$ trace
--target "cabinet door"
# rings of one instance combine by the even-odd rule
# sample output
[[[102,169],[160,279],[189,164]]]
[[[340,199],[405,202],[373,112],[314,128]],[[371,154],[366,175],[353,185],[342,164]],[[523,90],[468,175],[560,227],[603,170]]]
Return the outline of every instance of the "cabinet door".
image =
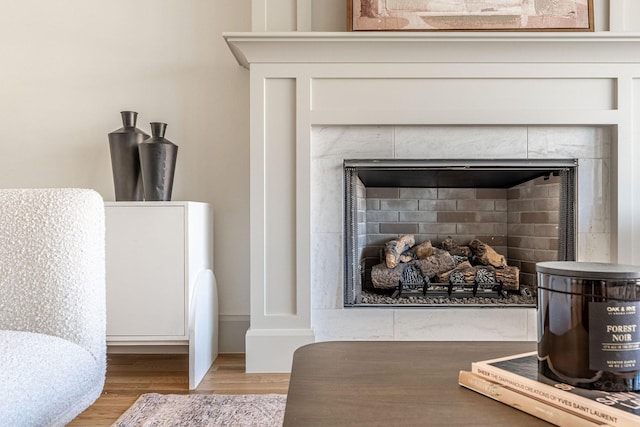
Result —
[[[185,307],[185,243],[184,206],[146,206],[142,207],[122,206],[111,206],[106,208],[106,258],[107,290],[107,335],[133,339],[152,340],[164,337],[187,338]]]

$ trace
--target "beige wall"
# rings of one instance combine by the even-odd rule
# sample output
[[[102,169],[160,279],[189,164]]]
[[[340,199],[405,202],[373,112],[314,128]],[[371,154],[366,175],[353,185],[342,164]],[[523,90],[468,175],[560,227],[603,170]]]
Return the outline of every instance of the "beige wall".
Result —
[[[128,109],[139,111],[138,126],[149,132],[149,121],[168,122],[166,137],[180,146],[173,199],[212,202],[215,213],[215,262],[220,298],[220,312],[224,315],[249,315],[249,271],[245,266],[249,235],[248,207],[249,203],[248,143],[249,137],[248,71],[239,66],[221,36],[222,31],[249,31],[251,26],[251,0],[57,0],[29,0],[5,3],[0,18],[0,187],[87,187],[95,189],[107,200],[114,200],[107,133],[121,126],[119,111]]]

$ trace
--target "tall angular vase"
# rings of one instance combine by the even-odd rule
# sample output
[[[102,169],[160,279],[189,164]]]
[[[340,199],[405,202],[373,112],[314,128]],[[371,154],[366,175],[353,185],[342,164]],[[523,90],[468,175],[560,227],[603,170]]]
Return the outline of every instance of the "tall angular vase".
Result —
[[[156,122],[152,122],[151,125],[152,136],[139,145],[139,150],[141,170],[145,201],[170,201],[171,198],[178,148],[179,147],[164,137],[167,125],[166,123]]]
[[[143,200],[143,189],[140,168],[138,145],[150,136],[136,127],[137,116],[138,112],[128,111],[122,111],[121,115],[123,127],[108,134],[113,177],[115,190],[115,197],[116,201],[139,201]]]

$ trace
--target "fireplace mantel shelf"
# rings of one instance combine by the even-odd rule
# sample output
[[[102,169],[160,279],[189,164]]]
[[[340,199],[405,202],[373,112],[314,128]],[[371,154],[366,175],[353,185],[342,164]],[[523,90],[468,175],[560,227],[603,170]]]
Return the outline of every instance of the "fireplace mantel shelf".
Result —
[[[432,63],[440,62],[489,63],[640,63],[640,33],[616,32],[521,32],[466,32],[462,33],[444,32],[432,33],[404,32],[228,32],[222,34],[240,65],[249,69],[250,64],[269,63]]]

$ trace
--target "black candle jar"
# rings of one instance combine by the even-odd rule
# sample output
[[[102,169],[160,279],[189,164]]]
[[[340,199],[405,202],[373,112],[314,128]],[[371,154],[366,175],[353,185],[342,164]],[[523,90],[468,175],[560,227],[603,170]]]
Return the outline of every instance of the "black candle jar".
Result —
[[[551,379],[582,388],[610,391],[640,391],[640,267],[605,263],[565,262],[544,262],[537,264],[538,286],[538,347],[539,373]]]

